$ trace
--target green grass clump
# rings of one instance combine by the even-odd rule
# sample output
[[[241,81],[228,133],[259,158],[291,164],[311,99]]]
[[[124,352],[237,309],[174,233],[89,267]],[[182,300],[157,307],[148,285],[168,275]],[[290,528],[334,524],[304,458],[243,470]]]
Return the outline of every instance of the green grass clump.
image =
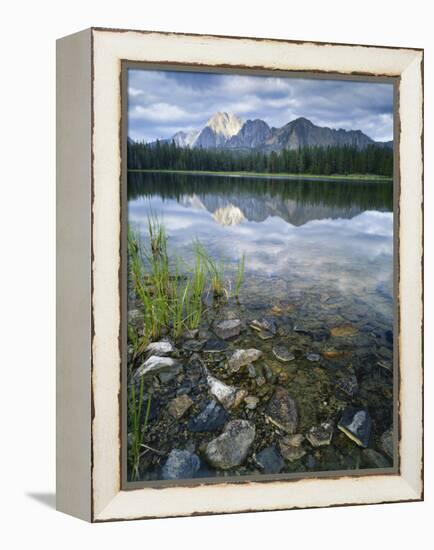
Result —
[[[139,395],[136,397],[136,390],[134,382],[131,388],[128,400],[128,416],[130,424],[130,432],[131,440],[128,446],[128,462],[131,470],[132,480],[140,480],[140,471],[139,471],[141,452],[144,434],[147,428],[151,403],[151,397],[150,393],[147,400],[145,417],[142,425],[141,420],[141,415],[144,398],[144,379],[143,376],[140,382]]]
[[[224,285],[225,265],[224,259],[220,257],[220,260],[214,260],[199,240],[197,238],[193,245],[197,256],[199,256],[203,261],[210,279],[211,290],[216,298],[226,295],[230,295]]]
[[[137,353],[142,352],[147,342],[157,340],[164,333],[171,333],[175,339],[179,339],[185,330],[198,328],[204,313],[204,296],[208,291],[217,299],[231,296],[225,284],[225,262],[223,258],[215,261],[198,239],[193,244],[195,259],[192,267],[187,265],[185,269],[180,270],[181,260],[175,257],[169,260],[167,234],[163,224],[156,216],[151,215],[148,220],[147,246],[143,246],[138,235],[129,229],[128,238],[128,250],[129,266],[133,288],[137,298],[142,302],[144,317],[143,337],[129,329],[129,339]],[[237,267],[235,286],[237,297],[244,278],[245,259],[244,254]]]

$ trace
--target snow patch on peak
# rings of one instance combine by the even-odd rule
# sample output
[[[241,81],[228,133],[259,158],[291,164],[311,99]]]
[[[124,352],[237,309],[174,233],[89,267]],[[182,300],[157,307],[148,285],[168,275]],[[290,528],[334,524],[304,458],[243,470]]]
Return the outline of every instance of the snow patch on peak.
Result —
[[[227,139],[237,134],[240,130],[243,124],[243,122],[240,118],[233,114],[225,112],[217,112],[210,118],[206,125],[208,127],[212,129],[216,134],[224,136]]]

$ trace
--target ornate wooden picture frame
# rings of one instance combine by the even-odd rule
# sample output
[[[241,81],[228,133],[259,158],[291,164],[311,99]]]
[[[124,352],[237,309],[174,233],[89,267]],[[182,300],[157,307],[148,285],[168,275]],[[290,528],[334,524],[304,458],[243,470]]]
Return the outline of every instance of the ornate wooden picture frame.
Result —
[[[364,504],[423,500],[423,365],[422,346],[423,306],[423,50],[360,45],[352,45],[92,28],[58,40],[57,50],[57,509],[91,522]],[[254,476],[133,483],[126,476],[126,358],[127,354],[126,265],[126,70],[137,67],[236,73],[389,82],[394,85],[394,299],[394,454],[393,467],[364,471],[360,475],[343,471],[289,475]]]

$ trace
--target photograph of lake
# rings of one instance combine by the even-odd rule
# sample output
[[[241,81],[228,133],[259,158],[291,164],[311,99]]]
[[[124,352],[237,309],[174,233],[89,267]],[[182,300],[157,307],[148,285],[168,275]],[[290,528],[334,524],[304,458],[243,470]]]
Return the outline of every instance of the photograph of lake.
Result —
[[[245,476],[302,476],[341,472],[357,475],[396,467],[396,414],[394,368],[394,85],[385,80],[342,79],[149,69],[135,66],[128,69],[125,142],[127,199],[126,244],[127,345],[125,410],[127,474],[128,482],[241,479]]]

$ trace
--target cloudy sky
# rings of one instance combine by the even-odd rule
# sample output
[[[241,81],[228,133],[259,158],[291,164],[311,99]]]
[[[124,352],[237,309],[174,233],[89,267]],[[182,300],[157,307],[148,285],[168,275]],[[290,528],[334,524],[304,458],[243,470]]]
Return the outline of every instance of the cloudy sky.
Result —
[[[243,120],[259,118],[264,120],[271,126],[279,127],[300,116],[308,118],[315,124],[332,128],[359,129],[375,140],[384,141],[393,139],[393,85],[381,83],[307,79],[226,74],[200,73],[177,71],[129,70],[128,87],[128,136],[135,140],[146,141],[171,137],[178,131],[201,129],[215,112],[224,111],[235,114]]]

